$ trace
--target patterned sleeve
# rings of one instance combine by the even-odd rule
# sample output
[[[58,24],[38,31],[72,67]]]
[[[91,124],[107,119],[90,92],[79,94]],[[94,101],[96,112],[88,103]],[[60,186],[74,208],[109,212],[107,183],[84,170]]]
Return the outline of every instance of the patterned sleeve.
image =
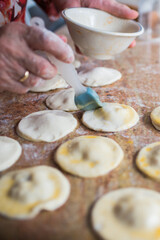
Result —
[[[25,13],[27,0],[0,0],[0,27],[10,22],[14,21],[18,21],[24,23],[25,23]],[[55,6],[53,2],[53,0],[35,0],[35,2],[51,17],[52,15],[52,19],[56,19],[60,16],[58,11],[57,11]]]
[[[19,21],[24,23],[25,21],[25,12],[26,4],[27,0],[0,0],[0,26],[4,26],[3,25],[12,21]]]

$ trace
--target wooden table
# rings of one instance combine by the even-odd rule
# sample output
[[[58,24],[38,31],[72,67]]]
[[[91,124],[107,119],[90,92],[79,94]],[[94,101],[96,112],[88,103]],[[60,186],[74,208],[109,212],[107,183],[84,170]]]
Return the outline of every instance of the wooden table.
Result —
[[[160,191],[160,184],[146,177],[138,171],[135,165],[135,158],[139,150],[147,144],[160,140],[160,134],[151,124],[149,115],[154,108],[160,105],[160,42],[143,42],[139,41],[137,45],[134,49],[128,49],[113,60],[107,61],[92,61],[88,59],[81,58],[83,62],[82,68],[86,68],[96,66],[103,66],[112,67],[122,72],[122,79],[111,85],[95,89],[99,94],[102,101],[115,102],[127,104],[133,107],[138,113],[140,117],[139,123],[134,127],[128,130],[115,133],[102,133],[91,131],[81,124],[81,112],[74,113],[78,120],[80,125],[75,131],[61,140],[53,143],[36,143],[25,140],[17,136],[16,131],[16,127],[19,121],[25,116],[33,112],[47,109],[44,103],[47,96],[51,95],[54,91],[46,93],[29,93],[25,95],[19,95],[8,93],[2,93],[0,96],[0,135],[5,135],[13,138],[19,141],[24,149],[21,157],[13,167],[5,172],[13,170],[42,164],[57,167],[54,161],[54,153],[56,148],[63,142],[75,136],[87,134],[95,134],[110,137],[120,144],[125,153],[124,160],[116,170],[105,176],[94,179],[84,179],[64,173],[71,183],[71,194],[66,204],[56,211],[51,212],[43,211],[37,217],[32,220],[25,221],[9,220],[0,216],[0,240],[93,240],[98,239],[91,226],[90,219],[91,210],[96,200],[104,194],[114,189],[127,187],[131,186],[136,187],[143,187]],[[60,33],[67,31],[63,28]]]

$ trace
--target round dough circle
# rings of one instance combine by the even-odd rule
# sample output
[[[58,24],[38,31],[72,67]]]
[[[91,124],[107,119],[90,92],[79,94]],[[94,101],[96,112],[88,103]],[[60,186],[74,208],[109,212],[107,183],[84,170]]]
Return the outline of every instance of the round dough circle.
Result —
[[[5,170],[13,165],[19,158],[22,152],[22,148],[18,141],[15,140],[11,138],[4,136],[0,136],[0,167],[0,171],[1,171]]]
[[[158,130],[160,130],[160,107],[158,107],[154,109],[151,113],[151,115],[150,115],[153,126]]]
[[[82,121],[85,126],[96,131],[109,132],[113,132],[125,130],[130,128],[134,126],[139,121],[139,117],[136,111],[131,107],[123,104],[113,103],[104,103],[102,108],[96,109],[97,110],[88,111],[83,114]]]
[[[160,194],[154,191],[140,188],[125,188],[110,192],[98,200],[93,209],[92,214],[92,223],[95,230],[103,239],[110,240],[148,240],[159,239],[160,219]]]
[[[158,181],[160,181],[160,142],[157,142],[150,144],[141,149],[136,159],[136,163],[139,169],[148,176]]]
[[[46,166],[38,166],[36,167],[28,168],[20,170],[13,171],[6,174],[0,179],[0,192],[1,196],[0,207],[0,214],[9,218],[18,219],[29,219],[34,217],[43,209],[51,211],[56,209],[63,205],[67,200],[69,196],[70,192],[70,185],[68,181],[64,175],[58,170],[54,168]]]
[[[62,90],[54,94],[49,96],[46,100],[46,104],[48,108],[55,110],[53,109],[68,111],[74,111],[78,110],[78,109],[75,104],[74,97],[75,99],[75,92],[73,88],[68,88],[70,89]]]
[[[113,140],[105,137],[88,135],[86,136],[80,136],[66,142],[59,147],[56,153],[56,161],[61,168],[70,173],[82,177],[97,177],[106,174],[118,166],[122,160],[124,155],[122,150],[120,146]]]
[[[30,89],[31,92],[46,92],[52,90],[58,89],[60,88],[64,88],[68,87],[68,85],[65,81],[60,74],[57,74],[55,77],[49,80],[41,80],[41,82],[37,85],[39,86],[35,86]]]
[[[41,111],[33,113],[27,116],[20,121],[18,125],[17,132],[19,136],[28,140],[39,142],[39,141],[52,142],[56,141],[70,133],[75,129],[77,125],[77,121],[72,115],[72,114],[64,112],[65,111],[55,110],[43,110],[45,111]]]
[[[81,83],[87,86],[93,87],[104,86],[113,83],[121,78],[122,76],[120,72],[114,69],[110,68],[101,67],[97,67],[87,72],[80,72],[79,75]]]

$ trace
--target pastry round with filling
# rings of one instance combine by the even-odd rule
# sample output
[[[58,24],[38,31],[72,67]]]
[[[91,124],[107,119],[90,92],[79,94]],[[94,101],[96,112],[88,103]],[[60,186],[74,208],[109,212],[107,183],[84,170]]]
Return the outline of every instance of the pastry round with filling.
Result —
[[[98,200],[93,209],[92,214],[92,222],[94,229],[103,239],[110,240],[160,240],[160,194],[154,191],[141,188],[125,188],[110,192],[105,195]]]
[[[68,88],[70,89],[62,90],[54,94],[49,96],[46,100],[46,104],[48,108],[55,110],[53,109],[68,111],[74,111],[78,110],[78,109],[75,104],[74,97],[75,99],[75,92],[73,88]]]
[[[57,74],[54,78],[47,80],[41,80],[41,81],[38,85],[31,88],[30,89],[31,92],[46,92],[52,90],[58,89],[60,88],[64,88],[68,87],[68,85],[65,81],[60,74]]]
[[[79,76],[81,83],[87,86],[93,87],[104,86],[113,83],[121,78],[122,76],[120,72],[114,69],[110,68],[101,67],[97,67],[87,72],[81,72],[80,71]]]
[[[115,103],[103,103],[103,107],[101,108],[95,109],[97,110],[88,111],[83,114],[82,121],[85,126],[96,131],[109,132],[113,132],[125,130],[130,128],[137,124],[138,120],[139,122],[139,117],[136,111],[131,107],[127,105]]]
[[[157,142],[150,144],[141,149],[141,150],[138,155],[136,159],[136,163],[139,169],[148,176],[156,180],[160,181],[160,142]]]
[[[65,136],[70,133],[75,129],[77,125],[77,121],[72,115],[72,114],[59,110],[45,110],[43,111],[35,112],[27,116],[20,121],[18,125],[17,130],[18,135],[25,139],[38,142],[42,141],[47,142],[53,142]]]
[[[13,171],[6,174],[0,178],[0,214],[9,218],[18,219],[29,219],[35,217],[42,209],[46,210],[51,211],[56,209],[63,205],[67,200],[69,196],[70,192],[70,184],[66,178],[61,172],[54,168],[46,166],[36,166],[38,167],[26,168],[27,169]]]
[[[19,158],[22,152],[22,148],[18,141],[15,140],[11,138],[4,136],[0,136],[0,171],[2,171],[12,166]]]
[[[154,109],[151,113],[151,115],[150,115],[153,126],[158,130],[160,130],[160,107],[158,107]]]
[[[66,142],[59,147],[56,153],[56,161],[61,168],[70,173],[77,176],[89,178],[90,177],[97,177],[106,174],[118,166],[122,160],[124,155],[123,151],[119,145],[113,140],[109,138],[98,136],[87,135],[85,136],[80,136]]]

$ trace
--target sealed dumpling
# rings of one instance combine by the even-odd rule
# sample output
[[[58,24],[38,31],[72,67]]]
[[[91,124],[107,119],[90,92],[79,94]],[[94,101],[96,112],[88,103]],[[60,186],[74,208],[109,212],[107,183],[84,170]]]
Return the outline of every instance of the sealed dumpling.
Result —
[[[101,67],[97,67],[89,71],[85,72],[80,72],[79,75],[80,80],[84,85],[92,87],[104,86],[110,84],[111,84],[120,79],[122,76],[120,72],[116,70],[111,68]]]
[[[150,115],[153,126],[158,130],[160,130],[160,107],[158,107],[154,109],[151,113],[151,115]]]
[[[68,181],[61,172],[54,168],[46,166],[37,166],[39,167],[26,168],[26,169],[9,172],[0,179],[0,214],[9,218],[20,219],[27,219],[35,217],[42,209],[46,210],[51,211],[56,209],[63,205],[67,200],[69,196],[70,190],[70,185]]]
[[[160,142],[157,142],[150,144],[141,149],[141,150],[138,155],[136,159],[136,163],[139,169],[148,176],[158,181],[160,181]]]
[[[53,142],[65,136],[71,132],[75,129],[77,125],[77,121],[72,115],[72,114],[62,111],[58,110],[45,110],[43,111],[35,112],[27,116],[20,121],[18,125],[17,130],[18,135],[26,139],[39,142],[40,141],[49,142]]]
[[[66,142],[59,147],[56,153],[56,160],[58,164],[62,168],[68,172],[81,177],[97,177],[108,173],[119,165],[123,158],[123,151],[119,145],[113,140],[109,138],[98,136],[87,135],[85,136],[80,136]]]
[[[98,200],[93,209],[92,216],[92,223],[95,230],[103,239],[108,240],[160,240],[160,194],[154,191],[141,188],[125,188],[123,189],[116,190],[108,193]]]
[[[95,110],[85,112],[83,115],[82,120],[83,124],[89,128],[94,130],[96,131],[109,132],[113,132],[125,130],[130,128],[137,124],[139,117],[136,111],[131,107],[123,104],[113,103],[103,103],[103,107]]]

